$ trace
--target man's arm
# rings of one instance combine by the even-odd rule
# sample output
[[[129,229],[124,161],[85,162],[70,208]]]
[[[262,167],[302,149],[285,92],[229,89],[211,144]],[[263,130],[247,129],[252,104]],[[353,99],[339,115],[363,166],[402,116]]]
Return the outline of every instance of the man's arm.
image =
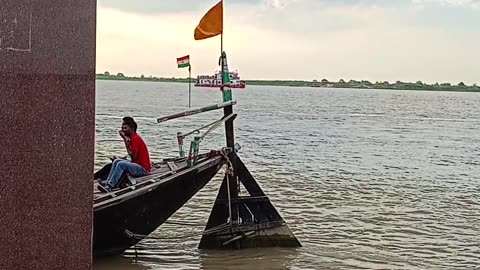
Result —
[[[135,155],[131,152],[133,152],[131,149],[131,142],[130,138],[125,135],[123,131],[119,131],[119,135],[121,136],[124,141],[125,147],[126,147],[127,153],[131,158],[131,159],[135,158],[132,156]],[[126,159],[127,156],[126,156],[122,159]]]
[[[124,142],[127,148],[128,153],[130,156],[132,161],[136,159],[138,150],[138,142],[136,140],[132,142],[133,141],[129,140]]]
[[[123,137],[124,144],[125,142],[125,147],[127,150],[127,152],[131,159],[134,159],[136,154],[132,149],[131,145],[130,138],[126,137],[124,139]]]
[[[137,152],[134,148],[133,150],[130,148],[129,154],[132,160],[135,160],[137,155]]]

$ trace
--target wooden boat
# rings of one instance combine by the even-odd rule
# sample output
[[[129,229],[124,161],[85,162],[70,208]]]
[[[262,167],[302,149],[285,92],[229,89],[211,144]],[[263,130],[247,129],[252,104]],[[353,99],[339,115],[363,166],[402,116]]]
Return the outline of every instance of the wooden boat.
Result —
[[[95,257],[118,255],[137,243],[155,230],[190,199],[198,191],[210,181],[224,164],[224,159],[219,151],[212,151],[206,154],[200,155],[195,165],[188,168],[186,158],[180,158],[163,161],[159,163],[153,163],[151,174],[138,178],[125,177],[125,181],[130,183],[124,185],[118,190],[108,193],[102,193],[97,190],[98,183],[94,183],[94,219],[93,252]],[[95,173],[95,178],[105,179],[109,171],[108,166]]]
[[[157,119],[158,123],[209,111],[223,109],[223,118],[187,134],[177,133],[179,148],[179,157],[154,164],[154,168],[149,175],[133,179],[126,176],[126,184],[116,191],[104,193],[94,192],[94,218],[93,253],[95,257],[120,254],[153,232],[213,178],[224,164],[227,164],[227,170],[198,248],[205,249],[218,249],[274,246],[285,247],[297,247],[301,245],[286,224],[236,153],[239,148],[234,139],[234,127],[233,122],[236,116],[233,112],[233,106],[237,102],[232,98],[231,83],[228,68],[226,54],[223,50],[223,37],[222,39],[220,63],[222,75],[220,87],[222,94],[223,103],[186,111]],[[225,126],[226,147],[220,150],[198,155],[199,144],[206,135],[224,122]],[[185,136],[196,134],[191,144],[190,151],[187,158],[184,157],[183,144]],[[94,174],[95,179],[105,179],[109,172],[108,166]],[[240,182],[246,189],[249,196],[239,196]],[[196,132],[205,128],[209,129],[201,136]],[[223,5],[222,0],[216,7]],[[98,184],[94,182],[95,191]]]
[[[158,163],[152,162],[152,171],[146,176],[135,178],[124,174],[118,189],[111,192],[103,192],[98,189],[98,181],[93,181],[94,197],[93,207],[94,215],[93,250],[94,257],[100,257],[120,254],[147,236],[155,230],[180,208],[215,176],[225,162],[227,157],[236,147],[225,147],[219,150],[215,150],[202,154],[198,154],[200,141],[207,135],[226,121],[233,121],[237,115],[231,114],[186,134],[176,133],[179,141],[179,157],[165,159]],[[236,104],[235,100],[162,117],[157,119],[158,123],[191,115],[224,108]],[[197,134],[192,144],[196,145],[195,150],[191,150],[186,158],[184,157],[183,148],[183,141],[188,135]],[[109,163],[94,174],[94,179],[107,179],[112,163]],[[198,136],[198,131],[209,128],[202,136]]]

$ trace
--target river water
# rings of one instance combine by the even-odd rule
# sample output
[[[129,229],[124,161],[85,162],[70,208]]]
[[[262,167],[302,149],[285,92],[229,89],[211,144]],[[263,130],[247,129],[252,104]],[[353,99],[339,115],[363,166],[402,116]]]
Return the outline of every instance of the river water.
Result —
[[[480,269],[480,94],[472,93],[306,88],[258,86],[247,86],[246,90],[234,90],[234,97],[237,101],[236,140],[242,146],[239,155],[304,247],[296,249],[254,249],[224,252],[199,250],[197,247],[221,182],[221,173],[155,232],[123,256],[95,261],[94,269],[360,269]],[[141,82],[97,81],[96,132],[96,168],[106,163],[110,154],[124,155],[123,145],[117,133],[123,116],[128,115],[135,117],[139,125],[139,133],[148,144],[153,160],[177,155],[176,132],[187,132],[221,117],[223,112],[216,111],[158,124],[155,118],[188,109],[188,88],[186,84]],[[221,102],[220,91],[192,87],[192,108]],[[224,146],[224,130],[220,127],[202,142],[201,150],[217,149]]]

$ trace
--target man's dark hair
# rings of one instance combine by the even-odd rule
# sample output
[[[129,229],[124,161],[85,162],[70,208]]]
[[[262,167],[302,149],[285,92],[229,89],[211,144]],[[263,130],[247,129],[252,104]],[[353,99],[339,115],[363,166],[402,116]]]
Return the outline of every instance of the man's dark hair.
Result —
[[[137,126],[138,128],[137,124],[132,117],[127,116],[122,119],[124,124],[128,126],[135,132],[137,131]]]

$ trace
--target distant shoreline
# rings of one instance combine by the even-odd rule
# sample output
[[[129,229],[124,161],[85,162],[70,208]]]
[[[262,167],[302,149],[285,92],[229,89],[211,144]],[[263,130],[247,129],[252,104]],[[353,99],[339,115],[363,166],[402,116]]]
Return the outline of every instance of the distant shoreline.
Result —
[[[447,83],[437,84],[425,84],[419,81],[415,83],[402,82],[398,81],[392,84],[388,82],[380,82],[372,83],[368,81],[356,81],[352,80],[347,82],[341,80],[338,82],[330,82],[325,79],[321,81],[283,80],[245,80],[247,87],[250,85],[277,86],[310,87],[337,88],[377,89],[388,90],[408,90],[431,91],[469,92],[480,92],[480,87],[475,85],[470,86],[460,83],[458,85],[454,85]],[[188,78],[170,78],[148,77],[129,77],[122,74],[114,75],[96,74],[96,80],[136,81],[159,82],[165,82],[188,83]],[[193,77],[192,82],[193,84],[195,80]]]

